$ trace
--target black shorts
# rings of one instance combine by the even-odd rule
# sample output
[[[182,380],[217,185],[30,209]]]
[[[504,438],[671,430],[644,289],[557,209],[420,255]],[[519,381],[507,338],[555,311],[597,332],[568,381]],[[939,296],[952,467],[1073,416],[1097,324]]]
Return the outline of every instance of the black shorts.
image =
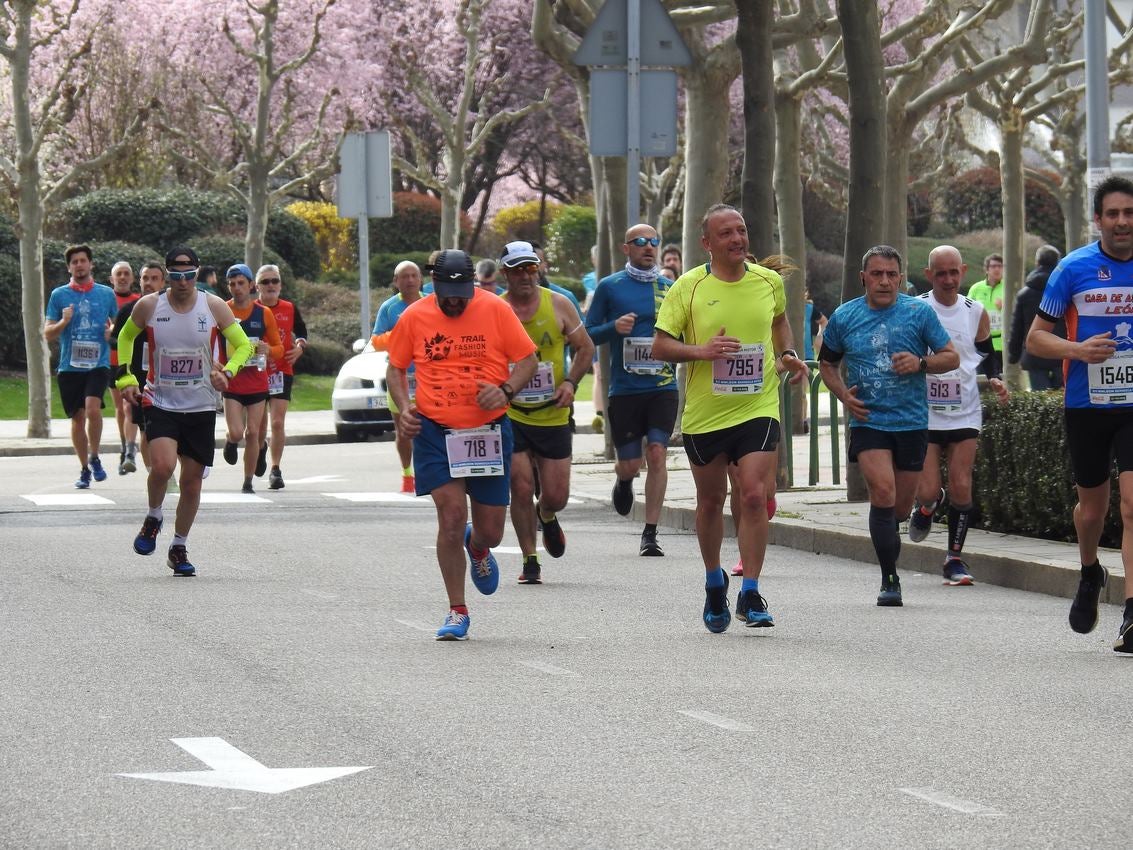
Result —
[[[1065,413],[1066,435],[1075,483],[1080,487],[1089,488],[1100,486],[1110,480],[1113,459],[1115,455],[1119,472],[1133,471],[1133,410],[1109,410],[1089,408],[1066,408]]]
[[[607,411],[613,444],[618,451],[619,459],[641,456],[641,439],[646,438],[647,442],[667,444],[675,424],[678,406],[678,392],[661,390],[656,392],[610,396],[608,400]]]
[[[246,407],[251,406],[258,403],[267,401],[269,396],[268,392],[244,394],[226,392],[221,393],[224,398],[236,401]]]
[[[215,447],[216,411],[191,412],[166,411],[156,407],[144,407],[145,421],[145,433],[150,443],[161,438],[170,438],[177,441],[177,455],[188,457],[210,468],[213,464]]]
[[[909,472],[922,471],[928,442],[928,430],[894,431],[886,431],[865,427],[851,427],[848,453],[850,462],[857,462],[860,452],[870,450],[887,450],[891,452],[895,469]]]
[[[685,450],[690,462],[696,466],[707,466],[720,454],[725,453],[730,463],[737,463],[742,456],[754,452],[772,452],[776,450],[780,436],[779,421],[770,417],[759,417],[724,429],[698,434],[683,433],[682,437]]]
[[[61,401],[65,414],[69,418],[73,418],[77,412],[84,409],[87,397],[96,397],[100,399],[100,409],[105,407],[104,395],[108,385],[110,370],[106,368],[97,368],[87,371],[61,371],[57,373],[57,380]]]
[[[569,425],[543,426],[534,426],[513,420],[511,422],[514,438],[513,453],[527,452],[548,459],[557,459],[570,458],[572,454],[572,436]]]
[[[269,390],[269,398],[272,400],[282,400],[291,401],[292,388],[294,380],[294,376],[290,374],[282,373],[282,388],[280,392],[274,393]]]
[[[131,420],[139,429],[144,434],[145,432],[145,418],[144,409],[141,404],[136,403],[131,405],[130,412]]]
[[[967,428],[963,429],[941,430],[928,430],[928,443],[938,445],[942,447],[972,439],[978,439],[980,433],[978,429]]]

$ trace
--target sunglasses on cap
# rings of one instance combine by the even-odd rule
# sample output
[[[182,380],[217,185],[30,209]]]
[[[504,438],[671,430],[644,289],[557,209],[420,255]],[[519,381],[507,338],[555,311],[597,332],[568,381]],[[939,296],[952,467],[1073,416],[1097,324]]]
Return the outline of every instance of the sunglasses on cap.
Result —
[[[627,241],[626,245],[631,244],[641,248],[647,245],[655,247],[659,245],[661,241],[659,237],[646,237],[640,236]]]
[[[280,278],[262,278],[257,281],[257,285],[276,285],[281,283]]]
[[[191,280],[195,279],[198,273],[198,268],[185,271],[178,271],[170,270],[167,272],[169,281],[174,281]]]

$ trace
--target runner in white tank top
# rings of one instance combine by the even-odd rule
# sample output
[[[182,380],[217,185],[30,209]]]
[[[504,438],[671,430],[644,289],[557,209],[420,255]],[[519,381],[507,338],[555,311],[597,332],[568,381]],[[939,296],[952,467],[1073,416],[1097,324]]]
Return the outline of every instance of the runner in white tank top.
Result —
[[[217,396],[210,379],[217,334],[217,322],[208,304],[207,293],[197,290],[195,302],[187,312],[176,309],[170,302],[168,293],[160,293],[152,314],[146,324],[149,359],[147,380],[143,397],[143,406],[155,406],[167,411],[188,412],[216,411]]]

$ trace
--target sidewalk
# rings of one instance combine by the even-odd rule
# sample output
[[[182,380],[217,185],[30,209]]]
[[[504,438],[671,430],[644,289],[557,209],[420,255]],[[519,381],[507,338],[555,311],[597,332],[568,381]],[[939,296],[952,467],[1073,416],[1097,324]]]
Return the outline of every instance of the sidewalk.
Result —
[[[771,524],[770,542],[775,545],[873,563],[875,556],[868,532],[868,503],[846,503],[844,486],[832,485],[829,435],[825,426],[820,427],[820,484],[808,488],[809,438],[796,436],[793,448],[796,487],[777,494],[778,512]],[[994,533],[974,529],[968,533],[964,556],[978,584],[993,584],[1072,599],[1078,585],[1079,563],[1076,545]],[[591,402],[576,403],[577,434],[575,444],[572,489],[577,497],[607,503],[614,483],[613,463],[604,459],[604,438],[590,428],[595,411]],[[661,525],[691,531],[695,524],[695,490],[687,459],[682,449],[670,449],[668,490]],[[0,457],[72,454],[68,420],[53,420],[49,439],[26,439],[27,421],[0,421]],[[943,527],[935,524],[927,542],[916,544],[903,535],[900,568],[903,573],[940,574],[946,537]],[[290,412],[287,419],[289,445],[336,443],[332,412],[326,411]],[[1100,559],[1111,575],[1101,600],[1115,604],[1124,603],[1124,574],[1118,550],[1101,550]],[[105,422],[102,455],[116,463],[118,452],[114,422]],[[631,517],[637,522],[644,522],[643,478],[635,486],[637,500]],[[218,419],[217,440],[221,446],[224,435],[223,419]],[[730,518],[726,518],[726,535],[734,536]],[[393,442],[389,435],[382,442]]]

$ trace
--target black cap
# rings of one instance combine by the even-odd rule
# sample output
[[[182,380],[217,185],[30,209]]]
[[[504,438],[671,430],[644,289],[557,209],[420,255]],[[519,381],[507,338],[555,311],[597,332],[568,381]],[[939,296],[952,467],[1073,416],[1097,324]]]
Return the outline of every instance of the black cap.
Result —
[[[176,247],[167,253],[165,259],[165,264],[167,268],[174,265],[185,265],[187,261],[177,259],[181,257],[188,257],[191,265],[195,267],[200,267],[200,262],[198,256],[192,248],[186,247]]]
[[[472,298],[475,290],[475,273],[471,258],[465,252],[458,250],[446,250],[439,253],[431,270],[435,293],[438,298],[453,297]]]

